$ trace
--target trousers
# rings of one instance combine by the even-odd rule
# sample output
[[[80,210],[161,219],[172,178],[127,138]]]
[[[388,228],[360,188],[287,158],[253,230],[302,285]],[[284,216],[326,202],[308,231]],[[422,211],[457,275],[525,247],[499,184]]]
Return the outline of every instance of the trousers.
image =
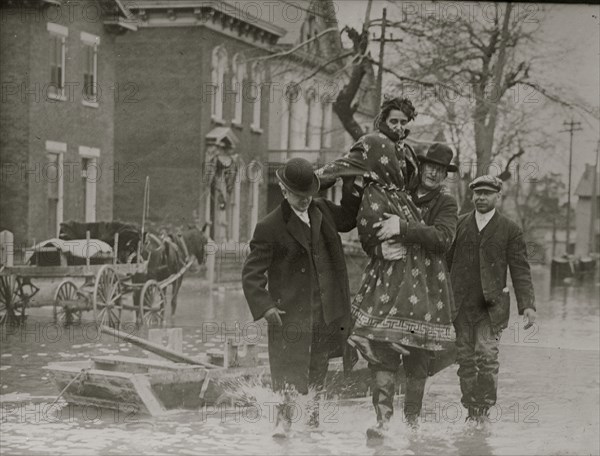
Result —
[[[475,409],[486,410],[495,405],[497,397],[497,383],[499,368],[498,358],[501,329],[493,328],[487,311],[474,318],[473,313],[461,308],[454,323],[457,337],[456,344],[459,368],[457,373],[459,377],[462,396],[461,403],[469,410]]]
[[[401,363],[400,354],[394,350],[387,343],[372,342],[371,347],[381,361],[377,364],[369,364],[372,376],[372,399],[378,422],[389,421],[394,412],[393,402],[396,389],[396,373]],[[429,374],[432,357],[431,352],[409,346],[410,355],[403,357],[404,368],[406,376],[406,389],[403,410],[407,420],[415,420],[420,415],[427,378]]]

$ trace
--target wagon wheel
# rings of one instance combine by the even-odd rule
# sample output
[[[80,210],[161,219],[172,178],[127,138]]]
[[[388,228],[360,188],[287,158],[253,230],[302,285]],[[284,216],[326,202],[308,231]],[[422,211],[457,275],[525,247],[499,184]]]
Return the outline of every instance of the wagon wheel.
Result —
[[[16,309],[20,301],[18,295],[19,287],[15,276],[9,275],[11,276],[0,276],[0,325],[13,324],[19,322],[16,313]]]
[[[58,324],[67,326],[76,323],[81,323],[82,311],[80,308],[74,308],[68,304],[65,304],[65,301],[74,301],[80,299],[77,285],[71,280],[67,279],[60,283],[55,292],[53,310],[54,322]]]
[[[106,324],[111,327],[118,328],[120,323],[122,308],[121,300],[122,296],[122,287],[117,272],[109,265],[103,265],[97,274],[92,296],[94,318],[98,324],[102,325]]]
[[[164,320],[164,315],[166,303],[166,295],[155,280],[147,280],[144,284],[140,294],[140,300],[138,316],[138,324],[149,327],[156,327],[161,326]]]

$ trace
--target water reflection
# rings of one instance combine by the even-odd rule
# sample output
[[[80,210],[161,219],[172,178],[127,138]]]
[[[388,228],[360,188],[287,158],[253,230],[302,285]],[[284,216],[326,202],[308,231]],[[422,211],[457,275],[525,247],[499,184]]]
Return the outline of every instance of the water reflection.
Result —
[[[3,451],[12,454],[50,453],[67,454],[351,454],[598,454],[600,450],[597,436],[600,419],[598,337],[599,312],[597,287],[550,287],[548,273],[537,268],[534,273],[538,311],[538,333],[523,331],[521,317],[517,317],[513,298],[513,316],[501,339],[498,420],[486,429],[474,429],[465,425],[455,365],[428,380],[423,419],[416,431],[407,427],[400,416],[392,418],[390,438],[380,445],[367,446],[364,430],[375,422],[370,400],[356,403],[330,401],[329,418],[315,431],[299,420],[290,439],[282,441],[270,439],[274,424],[270,404],[278,400],[269,390],[257,384],[243,387],[259,406],[260,414],[222,409],[190,411],[152,418],[72,407],[59,401],[62,413],[54,416],[47,410],[58,393],[42,366],[54,361],[71,360],[112,353],[133,356],[145,356],[140,350],[84,326],[65,331],[58,338],[46,309],[32,314],[28,326],[20,331],[0,332],[0,423],[0,445]],[[231,329],[238,323],[250,322],[251,318],[241,293],[223,290],[213,293],[186,279],[180,294],[178,313],[170,324],[183,328],[184,351],[193,356],[222,343],[221,335],[205,331],[211,323]],[[395,407],[400,412],[402,403],[398,402]]]

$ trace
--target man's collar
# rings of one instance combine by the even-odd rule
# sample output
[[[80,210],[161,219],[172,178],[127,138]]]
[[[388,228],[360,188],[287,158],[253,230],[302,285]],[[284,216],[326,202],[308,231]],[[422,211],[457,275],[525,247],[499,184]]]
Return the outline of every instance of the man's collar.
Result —
[[[496,211],[496,210],[494,207],[493,209],[484,214],[480,213],[476,210],[475,211],[476,217],[477,217],[484,220],[492,218]]]

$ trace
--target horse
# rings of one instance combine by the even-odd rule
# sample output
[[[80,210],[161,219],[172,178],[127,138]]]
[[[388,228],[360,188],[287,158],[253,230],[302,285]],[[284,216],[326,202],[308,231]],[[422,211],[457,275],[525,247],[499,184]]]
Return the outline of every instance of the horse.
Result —
[[[152,279],[160,282],[179,272],[191,258],[195,257],[199,264],[203,264],[205,260],[205,248],[207,239],[197,227],[191,226],[184,230],[179,229],[177,233],[170,233],[166,229],[162,229],[159,235],[149,233],[145,236],[145,240],[142,251],[142,258],[148,262],[146,274],[135,277],[134,281],[138,283]],[[183,279],[183,274],[172,283],[171,306],[171,316],[175,316],[178,295]]]

